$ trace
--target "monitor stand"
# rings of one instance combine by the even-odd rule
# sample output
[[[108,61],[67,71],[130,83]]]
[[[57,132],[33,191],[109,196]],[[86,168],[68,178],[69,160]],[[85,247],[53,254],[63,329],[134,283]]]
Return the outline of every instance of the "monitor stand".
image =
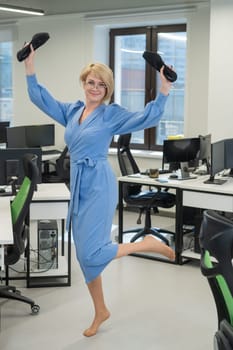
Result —
[[[208,180],[204,181],[205,184],[213,184],[220,185],[224,184],[227,180],[220,179],[216,179],[214,176],[210,176]]]
[[[180,165],[181,174],[181,178],[184,179],[190,178],[189,168],[188,166],[188,162],[181,162]]]

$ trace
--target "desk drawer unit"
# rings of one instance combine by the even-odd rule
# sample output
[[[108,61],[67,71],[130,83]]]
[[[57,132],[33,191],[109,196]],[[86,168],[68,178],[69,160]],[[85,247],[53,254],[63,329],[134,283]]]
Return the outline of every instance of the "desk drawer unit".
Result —
[[[68,202],[55,202],[57,203],[45,201],[47,202],[32,202],[30,206],[30,220],[36,220],[41,219],[39,220],[50,219],[65,219],[67,215],[68,209]]]
[[[220,194],[214,194],[205,192],[201,192],[189,191],[184,190],[183,193],[183,205],[191,207],[208,209],[224,211],[231,212],[233,211],[233,196]]]

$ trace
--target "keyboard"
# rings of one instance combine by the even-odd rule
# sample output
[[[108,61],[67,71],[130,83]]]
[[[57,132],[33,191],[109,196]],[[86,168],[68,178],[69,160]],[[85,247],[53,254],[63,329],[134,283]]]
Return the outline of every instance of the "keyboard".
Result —
[[[168,174],[172,172],[170,170],[160,169],[159,170],[159,174]],[[149,175],[149,171],[144,171],[146,172],[140,172],[141,175]]]
[[[167,174],[171,173],[171,170],[159,169],[159,174]]]
[[[54,149],[50,150],[42,150],[42,155],[51,155],[60,154],[61,152],[61,151]]]
[[[0,197],[13,196],[13,193],[11,192],[0,192]]]

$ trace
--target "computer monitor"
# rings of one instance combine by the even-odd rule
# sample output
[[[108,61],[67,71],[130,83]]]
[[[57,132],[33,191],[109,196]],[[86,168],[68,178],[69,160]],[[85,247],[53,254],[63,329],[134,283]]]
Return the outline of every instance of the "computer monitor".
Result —
[[[220,184],[220,185],[226,182],[226,180],[220,179],[216,179],[215,176],[217,174],[225,169],[225,144],[224,140],[222,140],[211,144],[211,158],[210,175],[209,179],[204,182],[204,183],[211,184]]]
[[[7,143],[7,127],[9,127],[10,123],[9,121],[1,121],[0,124],[0,143]]]
[[[27,147],[34,147],[53,146],[55,143],[55,128],[54,124],[46,124],[42,125],[36,125],[26,126],[26,141]]]
[[[202,164],[206,164],[207,172],[208,175],[210,173],[210,169],[211,151],[211,134],[209,134],[204,136],[201,135],[199,136],[200,140],[200,147],[199,160],[202,161]]]
[[[233,176],[233,139],[226,139],[224,140],[225,150],[225,169],[230,169],[229,176]]]
[[[193,161],[199,159],[200,145],[200,138],[198,137],[196,138],[186,138],[178,139],[164,140],[163,147],[163,163],[169,163],[171,171],[172,170],[176,170],[183,167],[181,163],[185,163],[187,167],[188,163]]]
[[[22,182],[24,177],[23,162],[23,158],[24,154],[31,153],[37,155],[37,163],[39,171],[38,180],[37,178],[37,183],[41,183],[41,179],[42,157],[42,150],[39,148],[8,148],[4,149],[0,149],[0,185],[9,185],[9,180],[12,176],[16,176],[17,180],[16,184],[20,185]]]
[[[55,143],[55,128],[54,124],[44,124],[40,125],[29,125],[14,127],[7,128],[7,148],[25,148],[34,147],[53,146]]]
[[[11,127],[7,128],[7,147],[10,148],[27,148],[25,132],[25,127],[23,126],[19,126],[17,127]]]

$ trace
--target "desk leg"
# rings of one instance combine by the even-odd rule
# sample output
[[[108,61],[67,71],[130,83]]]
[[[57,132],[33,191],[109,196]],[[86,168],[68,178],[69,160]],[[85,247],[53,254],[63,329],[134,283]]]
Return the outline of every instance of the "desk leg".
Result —
[[[0,270],[3,271],[4,271],[5,267],[4,262],[4,245],[0,245]]]
[[[68,255],[67,260],[68,258],[67,264],[68,262],[68,272],[67,285],[70,286],[71,284],[71,223],[70,226],[68,230]],[[63,220],[64,222],[65,224],[65,220]]]
[[[183,195],[182,190],[178,189],[176,191],[176,227],[175,231],[176,231],[175,241],[176,259],[176,263],[178,264],[182,264],[182,259],[183,241]]]
[[[28,226],[28,231],[27,244],[25,249],[26,259],[26,287],[29,288],[30,286],[30,219],[29,214],[28,214],[25,221],[27,226]]]
[[[65,221],[63,218],[61,221],[61,227],[62,237],[61,252],[62,256],[63,256],[65,255],[64,244],[65,239],[64,241],[65,229]]]
[[[121,182],[119,182],[119,194],[118,211],[118,224],[119,228],[118,239],[118,243],[122,243],[123,241],[123,183]]]

